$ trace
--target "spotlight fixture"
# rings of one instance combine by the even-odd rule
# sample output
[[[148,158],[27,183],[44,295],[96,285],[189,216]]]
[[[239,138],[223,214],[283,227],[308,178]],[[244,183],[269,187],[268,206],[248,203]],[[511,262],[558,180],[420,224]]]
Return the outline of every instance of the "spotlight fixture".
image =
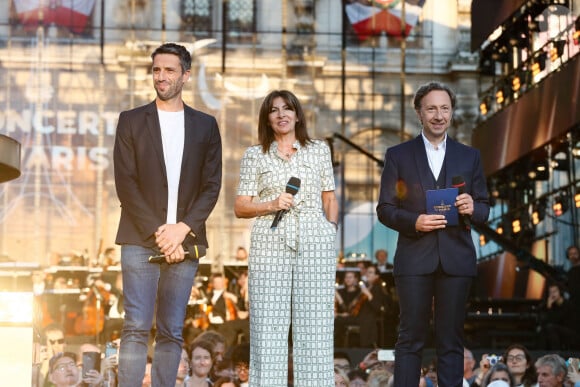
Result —
[[[550,51],[550,58],[552,62],[554,62],[563,55],[564,48],[567,42],[564,40],[557,40],[552,43],[552,47]]]
[[[537,225],[544,220],[546,213],[546,201],[545,199],[541,199],[536,203],[534,205],[532,211],[532,215],[531,219],[533,226]]]
[[[512,230],[513,234],[518,234],[522,229],[522,227],[521,222],[519,218],[516,218],[512,220]]]
[[[504,80],[497,84],[495,90],[495,100],[497,105],[500,106],[508,102],[509,97],[510,99],[511,93],[511,86],[508,79],[504,79]]]
[[[486,246],[484,245],[488,242],[487,241],[485,237],[485,235],[481,234],[479,236],[479,242],[480,246]]]
[[[492,52],[491,57],[494,61],[506,63],[510,61],[510,57],[508,48],[504,43],[503,45],[495,44],[493,47],[495,50]]]
[[[568,171],[569,169],[569,161],[568,154],[562,151],[555,154],[551,162],[551,166],[554,170],[563,171]]]
[[[496,101],[498,105],[502,105],[505,100],[505,96],[504,93],[502,89],[499,89],[496,93]]]
[[[538,75],[540,72],[545,70],[546,64],[546,59],[547,55],[544,51],[536,56],[533,62],[531,67],[532,73],[534,77]]]
[[[516,76],[513,77],[512,82],[512,89],[514,92],[518,92],[520,90],[521,86],[521,82],[520,77],[516,75]]]
[[[545,181],[549,179],[549,172],[548,163],[546,160],[542,160],[537,162],[534,166],[533,170],[529,171],[527,176],[531,179],[538,181]]]
[[[479,113],[483,116],[485,116],[486,115],[488,110],[487,109],[487,103],[485,99],[479,104]]]
[[[502,235],[503,235],[504,231],[503,225],[500,224],[496,229],[497,234]]]
[[[568,209],[568,205],[566,196],[562,194],[563,195],[559,195],[554,198],[554,202],[552,208],[555,216],[558,217],[562,216]]]
[[[571,153],[574,158],[580,158],[580,141],[578,142],[576,142],[572,148]]]

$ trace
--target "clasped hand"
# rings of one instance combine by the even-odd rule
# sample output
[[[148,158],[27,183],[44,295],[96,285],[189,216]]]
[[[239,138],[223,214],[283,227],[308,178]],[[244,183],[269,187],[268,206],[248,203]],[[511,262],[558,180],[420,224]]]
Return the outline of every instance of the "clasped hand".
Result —
[[[182,222],[175,224],[165,224],[160,226],[155,233],[156,243],[160,250],[166,257],[167,263],[175,263],[183,261],[185,257],[185,252],[182,246],[183,241],[190,230],[188,226]]]

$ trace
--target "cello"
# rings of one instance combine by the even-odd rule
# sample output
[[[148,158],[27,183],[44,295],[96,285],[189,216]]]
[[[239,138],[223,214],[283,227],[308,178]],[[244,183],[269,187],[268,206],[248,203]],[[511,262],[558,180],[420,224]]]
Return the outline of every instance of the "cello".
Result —
[[[104,327],[105,319],[105,305],[109,305],[111,293],[106,290],[104,282],[101,280],[94,280],[94,282],[84,297],[86,297],[82,308],[82,313],[76,318],[75,322],[74,331],[80,335],[96,335],[101,333]]]

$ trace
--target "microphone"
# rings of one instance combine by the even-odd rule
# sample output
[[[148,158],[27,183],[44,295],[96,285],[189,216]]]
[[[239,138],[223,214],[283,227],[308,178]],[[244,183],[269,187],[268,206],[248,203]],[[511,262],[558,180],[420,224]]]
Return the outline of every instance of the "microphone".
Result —
[[[294,195],[298,192],[300,187],[301,181],[299,178],[295,177],[291,177],[287,183],[285,192]],[[271,226],[271,230],[276,229],[279,222],[287,211],[285,210],[279,210],[276,214]]]
[[[454,176],[452,179],[452,187],[457,188],[458,188],[458,193],[460,194],[465,193],[465,181],[463,177],[464,176],[458,175],[460,176]],[[471,230],[471,226],[470,217],[466,214],[462,215],[462,219],[465,226],[465,227],[468,231]]]
[[[188,256],[192,259],[199,259],[206,255],[206,247],[203,245],[192,245],[189,250],[185,250],[183,255]],[[153,263],[161,263],[165,262],[165,254],[160,254],[158,255],[152,255],[148,257],[148,262]]]

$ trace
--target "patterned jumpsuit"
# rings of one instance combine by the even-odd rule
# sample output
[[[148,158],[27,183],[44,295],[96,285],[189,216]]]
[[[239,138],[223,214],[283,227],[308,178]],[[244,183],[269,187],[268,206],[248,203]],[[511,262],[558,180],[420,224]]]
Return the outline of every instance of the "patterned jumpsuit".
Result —
[[[249,258],[250,334],[250,377],[249,384],[253,387],[286,387],[288,383],[288,335],[290,322],[292,323],[294,386],[299,387],[311,386],[315,387],[334,386],[333,361],[333,309],[335,272],[336,268],[335,227],[327,220],[322,207],[321,192],[334,190],[334,180],[329,147],[321,140],[315,140],[303,148],[297,141],[293,146],[298,150],[289,161],[277,156],[277,142],[273,143],[267,153],[263,154],[261,146],[253,146],[247,149],[242,159],[238,195],[249,196],[258,196],[261,202],[274,200],[283,192],[290,177],[298,177],[301,181],[301,186],[294,198],[294,207],[286,213],[275,230],[270,229],[275,213],[256,218],[252,231]]]

